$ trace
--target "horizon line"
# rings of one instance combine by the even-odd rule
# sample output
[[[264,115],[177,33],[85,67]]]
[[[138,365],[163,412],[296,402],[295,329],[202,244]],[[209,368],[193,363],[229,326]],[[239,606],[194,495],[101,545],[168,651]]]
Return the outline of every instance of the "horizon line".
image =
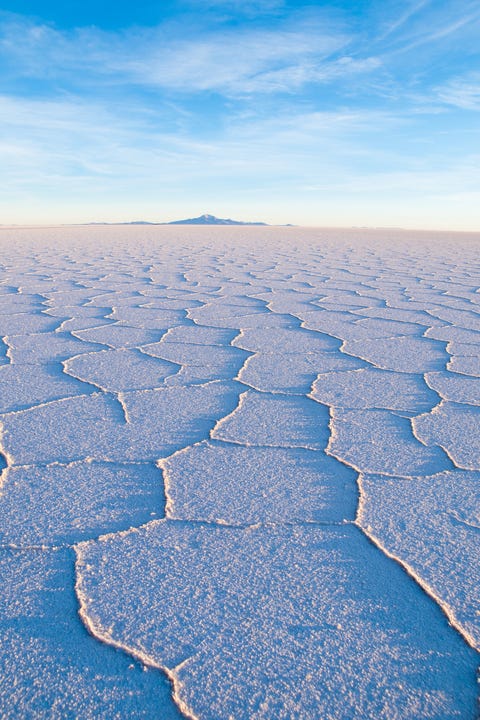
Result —
[[[12,223],[0,224],[0,230],[19,229],[31,229],[71,227],[128,227],[135,229],[146,227],[155,227],[216,228],[220,230],[253,228],[258,229],[280,228],[293,230],[300,229],[342,230],[371,231],[393,230],[403,232],[425,232],[471,234],[480,234],[480,229],[460,229],[456,228],[420,227],[377,225],[321,225],[313,224],[309,225],[264,223],[260,224],[246,222],[244,223],[228,225],[214,224],[186,224],[171,222],[152,222],[118,221],[112,222],[92,221],[90,222],[64,223],[55,222],[37,223]]]

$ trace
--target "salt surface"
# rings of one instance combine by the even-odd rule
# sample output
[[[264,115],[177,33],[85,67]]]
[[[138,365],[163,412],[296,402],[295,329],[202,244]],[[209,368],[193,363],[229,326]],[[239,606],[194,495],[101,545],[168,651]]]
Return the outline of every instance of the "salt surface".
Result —
[[[468,718],[474,719],[480,625],[477,610],[480,583],[478,493],[480,474],[478,236],[263,228],[181,228],[173,227],[0,229],[3,268],[0,274],[0,570],[4,595],[0,616],[0,714],[6,718],[236,718],[240,720]]]

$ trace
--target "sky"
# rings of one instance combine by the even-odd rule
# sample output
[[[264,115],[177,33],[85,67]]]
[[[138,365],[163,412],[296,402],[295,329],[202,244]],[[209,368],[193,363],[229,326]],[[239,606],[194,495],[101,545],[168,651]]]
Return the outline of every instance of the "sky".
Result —
[[[208,213],[245,220],[325,226],[367,226],[480,230],[480,5],[478,0],[338,0],[332,3],[289,0],[138,0],[132,3],[107,0],[3,0],[0,15],[0,224],[34,224],[145,220],[163,222]]]

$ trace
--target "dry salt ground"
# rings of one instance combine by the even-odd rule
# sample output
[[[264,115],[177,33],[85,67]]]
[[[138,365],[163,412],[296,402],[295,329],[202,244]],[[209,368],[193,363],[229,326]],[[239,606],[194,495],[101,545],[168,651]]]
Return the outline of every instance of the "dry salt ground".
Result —
[[[475,719],[480,638],[480,308],[480,235],[282,228],[118,227],[0,229],[0,579],[0,716],[6,720],[23,718],[256,720]]]

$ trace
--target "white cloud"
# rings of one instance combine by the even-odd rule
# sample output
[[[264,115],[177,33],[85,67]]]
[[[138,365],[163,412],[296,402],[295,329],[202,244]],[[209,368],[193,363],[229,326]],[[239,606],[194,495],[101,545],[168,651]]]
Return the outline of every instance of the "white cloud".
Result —
[[[38,26],[17,17],[4,23],[0,31],[0,52],[13,73],[26,76],[68,81],[75,86],[82,83],[147,85],[183,93],[213,91],[230,96],[263,92],[292,92],[309,83],[325,82],[361,72],[368,72],[378,66],[376,58],[352,59],[346,51],[352,38],[326,21],[321,15],[311,14],[266,28],[252,26],[235,29],[219,26],[197,28],[168,24],[155,28],[132,29],[121,33],[108,33],[95,28],[85,28],[65,33],[47,25]]]
[[[471,110],[480,111],[480,73],[471,73],[463,77],[453,79],[448,82],[442,87],[437,88],[436,93],[436,97],[441,102],[465,110]]]
[[[112,187],[140,184],[145,187],[154,181],[157,187],[180,184],[234,181],[245,182],[271,183],[273,177],[309,177],[325,164],[337,164],[341,169],[354,155],[354,147],[358,151],[358,139],[361,134],[394,121],[383,114],[366,112],[319,112],[301,113],[285,108],[283,114],[263,120],[254,117],[233,119],[211,142],[199,140],[194,133],[166,130],[147,116],[119,108],[118,112],[98,100],[95,104],[71,97],[60,101],[26,100],[5,96],[0,98],[3,142],[0,146],[0,158],[4,184],[10,188],[41,187],[57,188],[60,193],[74,186],[90,193],[107,181]]]

